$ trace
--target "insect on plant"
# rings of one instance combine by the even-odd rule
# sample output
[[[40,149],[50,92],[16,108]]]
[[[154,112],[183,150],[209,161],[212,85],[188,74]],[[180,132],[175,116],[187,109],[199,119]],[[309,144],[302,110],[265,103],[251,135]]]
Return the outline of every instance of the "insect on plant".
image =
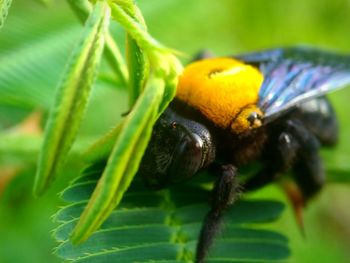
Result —
[[[211,208],[204,220],[197,247],[196,262],[203,262],[218,230],[223,211],[235,202],[240,191],[255,190],[277,179],[289,170],[293,171],[292,175],[299,191],[290,196],[298,219],[301,225],[301,210],[307,201],[321,189],[325,181],[324,169],[318,153],[320,146],[332,146],[338,141],[338,123],[333,109],[325,94],[350,83],[349,57],[334,54],[308,48],[284,48],[224,58],[205,58],[187,66],[180,77],[176,97],[156,123],[151,140],[140,167],[140,173],[148,184],[156,188],[191,179],[200,169],[207,168],[215,175],[215,184],[212,191]],[[239,174],[236,168],[256,160],[260,161],[263,168],[240,186],[237,178]]]
[[[86,156],[92,162],[107,158],[106,167],[88,203],[72,233],[71,239],[73,243],[82,243],[99,227],[119,203],[135,175],[139,175],[151,188],[162,188],[191,179],[198,171],[206,169],[214,176],[210,210],[204,219],[197,245],[196,262],[204,262],[219,227],[223,213],[238,197],[241,192],[257,189],[277,179],[287,171],[292,170],[293,178],[300,190],[290,197],[298,217],[304,204],[320,190],[324,182],[324,172],[318,152],[320,147],[336,144],[338,128],[335,114],[325,94],[350,83],[349,57],[307,48],[293,48],[277,49],[229,57],[213,58],[203,57],[183,69],[173,51],[161,45],[149,35],[141,13],[132,1],[120,0],[102,1],[69,1],[80,16],[87,19],[83,36],[73,52],[69,66],[59,87],[55,103],[47,124],[35,184],[35,193],[40,194],[46,190],[68,153],[75,138],[85,110],[95,76],[103,53],[122,82],[130,88],[130,111],[114,129],[89,149]],[[127,32],[127,67],[123,62],[116,43],[109,33],[108,24],[112,18],[120,23]],[[238,182],[239,173],[237,169],[254,161],[261,162],[262,169],[242,183]]]

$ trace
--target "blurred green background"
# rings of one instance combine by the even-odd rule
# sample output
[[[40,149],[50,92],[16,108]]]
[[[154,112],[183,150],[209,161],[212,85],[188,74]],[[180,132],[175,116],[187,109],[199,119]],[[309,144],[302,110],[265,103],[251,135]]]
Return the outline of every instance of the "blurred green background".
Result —
[[[69,161],[60,178],[45,196],[35,200],[31,194],[36,158],[40,142],[40,136],[14,133],[13,127],[34,111],[41,111],[45,116],[54,96],[54,92],[68,56],[80,34],[82,27],[65,1],[53,1],[48,6],[40,5],[40,1],[18,0],[13,3],[4,27],[0,31],[0,263],[43,262],[60,262],[51,254],[55,244],[49,233],[55,227],[50,218],[61,204],[57,194],[83,166],[75,157],[82,147],[112,126],[127,109],[126,91],[117,85],[112,73],[104,63],[78,140]],[[140,0],[137,1],[145,17],[151,34],[164,44],[183,52],[182,62],[189,61],[192,55],[203,49],[208,49],[218,55],[231,54],[265,48],[304,44],[350,53],[350,0],[273,0],[269,1],[255,0],[248,1],[244,0]],[[350,262],[350,185],[333,183],[326,186],[324,190],[308,207],[305,213],[306,238],[302,237],[295,223],[292,213],[289,208],[276,226],[290,237],[292,256],[289,262]],[[350,123],[348,102],[350,98],[350,88],[331,95],[341,123],[340,145],[335,149],[324,151],[327,166],[350,172]],[[270,186],[253,195],[285,199],[283,194],[276,186]],[[116,39],[123,47],[124,35],[116,24],[112,24]],[[1,191],[2,185],[12,174],[16,174],[6,188]]]

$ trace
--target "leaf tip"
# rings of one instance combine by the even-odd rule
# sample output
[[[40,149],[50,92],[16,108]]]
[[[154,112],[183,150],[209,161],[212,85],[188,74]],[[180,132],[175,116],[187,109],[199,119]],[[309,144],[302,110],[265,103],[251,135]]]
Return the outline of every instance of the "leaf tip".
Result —
[[[40,171],[38,169],[38,172],[36,174],[35,180],[33,188],[33,193],[34,197],[38,198],[39,197],[43,195],[46,191],[48,187],[48,183],[46,182],[42,179],[43,177]]]
[[[54,177],[54,173],[48,173],[44,171],[45,170],[41,168],[42,166],[40,160],[39,163],[35,177],[33,188],[33,194],[35,197],[39,197],[43,195],[46,192],[50,185]]]

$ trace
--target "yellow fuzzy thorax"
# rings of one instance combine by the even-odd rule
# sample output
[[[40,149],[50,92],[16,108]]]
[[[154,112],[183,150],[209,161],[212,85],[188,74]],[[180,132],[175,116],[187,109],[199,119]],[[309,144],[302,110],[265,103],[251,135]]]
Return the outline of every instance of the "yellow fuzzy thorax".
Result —
[[[255,68],[232,58],[213,58],[211,59],[206,59],[195,62],[187,66],[179,79],[176,97],[187,104],[198,110],[211,121],[218,126],[225,129],[229,128],[236,133],[241,133],[249,129],[249,122],[240,115],[243,111],[247,116],[246,107],[250,112],[257,111],[262,114],[256,105],[260,87],[263,81],[263,75]]]

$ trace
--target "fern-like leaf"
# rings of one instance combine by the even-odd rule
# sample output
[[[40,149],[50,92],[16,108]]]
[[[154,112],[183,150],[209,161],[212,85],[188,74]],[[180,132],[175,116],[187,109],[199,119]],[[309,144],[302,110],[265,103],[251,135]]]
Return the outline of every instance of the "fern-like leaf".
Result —
[[[85,242],[76,246],[69,241],[69,236],[86,204],[102,171],[103,163],[89,168],[62,193],[62,199],[71,204],[60,209],[54,218],[60,225],[54,232],[54,236],[60,243],[55,252],[60,258],[76,262],[189,262],[193,261],[197,238],[202,220],[208,208],[207,200],[209,196],[209,192],[197,184],[187,184],[160,191],[152,191],[145,188],[140,180],[136,179],[124,197],[123,201],[98,230]],[[213,248],[209,255],[208,262],[279,262],[286,259],[289,255],[288,242],[286,237],[275,231],[263,229],[264,223],[276,220],[283,210],[283,206],[280,202],[268,200],[242,200],[226,213],[224,230],[217,239]]]

